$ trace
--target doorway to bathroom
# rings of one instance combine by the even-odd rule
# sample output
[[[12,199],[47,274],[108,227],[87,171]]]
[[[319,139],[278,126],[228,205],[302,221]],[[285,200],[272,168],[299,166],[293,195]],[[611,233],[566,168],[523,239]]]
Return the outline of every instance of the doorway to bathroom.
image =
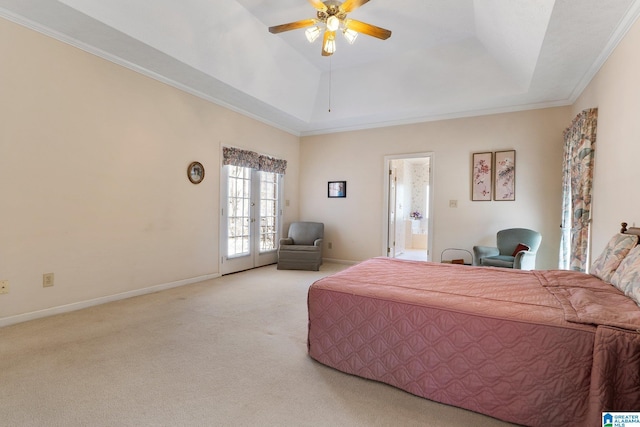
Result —
[[[431,260],[432,198],[433,189],[432,182],[432,166],[433,161],[431,153],[411,154],[385,157],[385,193],[386,197],[385,206],[385,245],[383,251],[387,257],[426,261]]]

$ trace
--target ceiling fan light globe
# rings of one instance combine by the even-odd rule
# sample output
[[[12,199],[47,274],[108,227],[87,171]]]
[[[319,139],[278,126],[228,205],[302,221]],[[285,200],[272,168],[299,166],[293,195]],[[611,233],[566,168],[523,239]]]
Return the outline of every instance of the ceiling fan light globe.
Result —
[[[332,54],[335,53],[336,49],[335,37],[329,37],[326,41],[324,45],[324,51],[328,53],[328,54]]]
[[[340,21],[337,17],[332,15],[328,17],[326,22],[327,30],[331,31],[335,31],[339,28],[340,22]]]
[[[305,32],[305,35],[309,43],[313,43],[320,35],[321,32],[319,27],[317,26],[316,26],[308,28]]]
[[[345,38],[349,44],[354,44],[355,41],[358,35],[359,34],[355,31],[345,28],[343,32],[343,34]]]

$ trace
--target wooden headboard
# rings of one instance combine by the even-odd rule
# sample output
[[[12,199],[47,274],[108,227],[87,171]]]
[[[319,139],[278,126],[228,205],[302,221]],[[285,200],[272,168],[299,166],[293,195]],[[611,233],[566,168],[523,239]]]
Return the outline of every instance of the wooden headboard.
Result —
[[[638,227],[633,227],[627,228],[628,223],[627,225],[626,221],[621,223],[621,228],[620,232],[624,234],[629,234],[636,235],[640,236],[640,228]]]

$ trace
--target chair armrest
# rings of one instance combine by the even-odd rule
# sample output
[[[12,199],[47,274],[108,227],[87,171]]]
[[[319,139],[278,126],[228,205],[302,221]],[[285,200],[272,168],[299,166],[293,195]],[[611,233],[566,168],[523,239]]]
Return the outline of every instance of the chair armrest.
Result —
[[[293,239],[291,238],[282,238],[279,240],[279,244],[282,245],[292,245],[293,243]]]
[[[496,247],[478,246],[474,246],[473,249],[474,258],[473,259],[473,265],[481,265],[481,259],[487,257],[492,256],[496,256],[500,254],[499,249]]]
[[[322,247],[323,239],[324,238],[319,238],[314,241],[314,246]]]
[[[514,259],[514,269],[529,270],[535,270],[536,253],[530,251],[522,250],[517,253]]]

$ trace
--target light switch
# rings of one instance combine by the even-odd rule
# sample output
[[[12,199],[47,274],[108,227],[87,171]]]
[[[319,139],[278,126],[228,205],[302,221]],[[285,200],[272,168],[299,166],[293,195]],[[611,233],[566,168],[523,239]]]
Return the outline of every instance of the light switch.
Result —
[[[452,208],[457,208],[458,205],[458,201],[456,200],[449,200],[449,207]]]

